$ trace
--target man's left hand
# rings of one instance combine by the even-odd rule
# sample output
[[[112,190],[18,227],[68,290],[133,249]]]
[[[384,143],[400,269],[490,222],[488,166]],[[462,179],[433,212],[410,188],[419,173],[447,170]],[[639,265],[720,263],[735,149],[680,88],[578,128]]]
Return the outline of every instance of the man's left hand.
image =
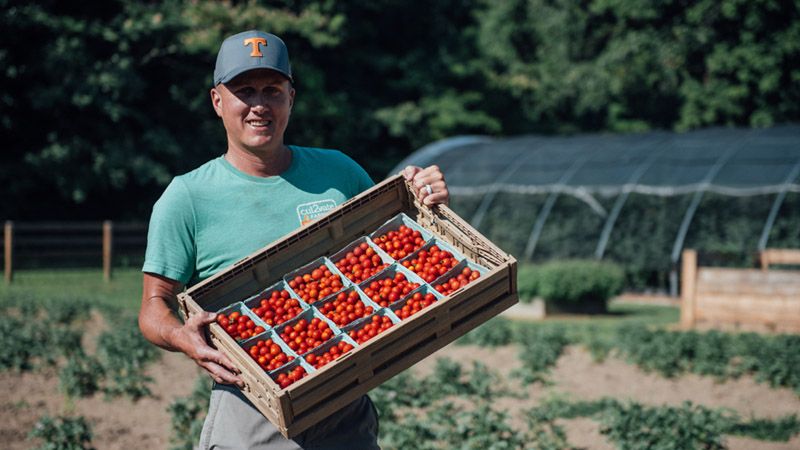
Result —
[[[405,179],[412,182],[412,186],[417,196],[424,205],[431,206],[437,204],[448,204],[449,198],[449,192],[443,174],[438,166],[434,165],[424,168],[415,166],[408,166],[401,172]]]

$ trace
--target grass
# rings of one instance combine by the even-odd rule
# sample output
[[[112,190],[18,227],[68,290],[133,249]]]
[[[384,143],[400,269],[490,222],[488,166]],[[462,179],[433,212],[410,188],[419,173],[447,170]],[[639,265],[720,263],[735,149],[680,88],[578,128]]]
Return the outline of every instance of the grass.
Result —
[[[38,299],[60,300],[81,299],[97,305],[106,305],[120,307],[131,310],[138,310],[141,301],[142,285],[142,275],[140,269],[126,268],[124,269],[115,269],[110,282],[104,282],[102,270],[94,269],[36,270],[16,271],[12,284],[0,286],[0,302],[15,299],[33,298]]]
[[[588,336],[592,335],[596,338],[612,338],[621,325],[639,323],[657,327],[665,327],[679,322],[680,311],[678,307],[670,306],[650,305],[610,302],[608,314],[578,315],[566,315],[548,316],[545,320],[530,322],[541,328],[556,327],[563,328],[571,339],[585,341]]]

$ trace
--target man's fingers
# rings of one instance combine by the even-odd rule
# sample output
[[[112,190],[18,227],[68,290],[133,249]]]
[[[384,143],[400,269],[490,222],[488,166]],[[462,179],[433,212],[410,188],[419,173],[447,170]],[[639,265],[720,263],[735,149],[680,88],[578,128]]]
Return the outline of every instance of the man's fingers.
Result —
[[[204,346],[198,350],[198,360],[204,362],[210,362],[220,366],[233,373],[239,373],[239,370],[227,356],[220,352],[208,346]]]
[[[228,384],[235,384],[241,387],[243,386],[243,380],[237,375],[220,365],[210,361],[206,361],[199,364],[199,365],[208,372],[217,383]]]
[[[408,181],[412,180],[417,173],[422,170],[420,167],[414,166],[409,165],[403,169],[401,173],[407,181]]]
[[[446,185],[442,180],[439,181],[433,181],[430,183],[424,183],[417,191],[417,196],[424,204],[429,205],[441,203],[449,197]],[[429,194],[426,184],[432,187]]]
[[[449,198],[449,194],[445,191],[443,192],[437,192],[433,194],[425,196],[422,200],[423,204],[430,206],[437,204],[446,204]]]
[[[190,314],[186,322],[186,326],[194,329],[198,329],[211,323],[216,320],[216,314],[209,312],[204,312],[199,313],[195,314]]]

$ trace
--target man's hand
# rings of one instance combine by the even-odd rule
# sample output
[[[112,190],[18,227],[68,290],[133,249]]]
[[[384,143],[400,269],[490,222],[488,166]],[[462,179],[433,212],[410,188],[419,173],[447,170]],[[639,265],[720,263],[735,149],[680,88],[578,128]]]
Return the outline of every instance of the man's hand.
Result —
[[[181,327],[173,330],[171,339],[177,349],[191,358],[201,367],[208,372],[217,383],[242,385],[242,381],[235,366],[227,356],[207,344],[203,332],[204,328],[216,320],[216,314],[209,312],[190,315],[185,324]]]
[[[449,194],[443,174],[437,165],[433,165],[423,169],[416,166],[408,166],[401,172],[405,179],[411,182],[417,196],[424,205],[431,206],[437,204],[447,204],[449,200]]]
[[[176,302],[175,295],[182,288],[179,282],[155,274],[145,273],[143,283],[143,295],[139,318],[139,326],[145,338],[153,344],[170,351],[179,351],[190,357],[218,383],[243,385],[235,365],[224,354],[209,346],[205,339],[204,330],[207,325],[215,321],[216,317],[214,313],[206,312],[191,315],[184,324],[177,319],[168,306],[168,302]]]

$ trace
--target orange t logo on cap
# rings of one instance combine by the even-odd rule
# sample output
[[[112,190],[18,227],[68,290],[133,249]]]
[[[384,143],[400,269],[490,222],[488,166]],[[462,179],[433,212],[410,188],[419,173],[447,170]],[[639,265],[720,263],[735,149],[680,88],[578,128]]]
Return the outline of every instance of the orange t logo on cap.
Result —
[[[243,40],[243,46],[252,45],[252,50],[250,54],[251,57],[259,57],[263,56],[261,52],[259,44],[266,46],[267,42],[265,38],[258,37],[254,38],[250,38]]]

